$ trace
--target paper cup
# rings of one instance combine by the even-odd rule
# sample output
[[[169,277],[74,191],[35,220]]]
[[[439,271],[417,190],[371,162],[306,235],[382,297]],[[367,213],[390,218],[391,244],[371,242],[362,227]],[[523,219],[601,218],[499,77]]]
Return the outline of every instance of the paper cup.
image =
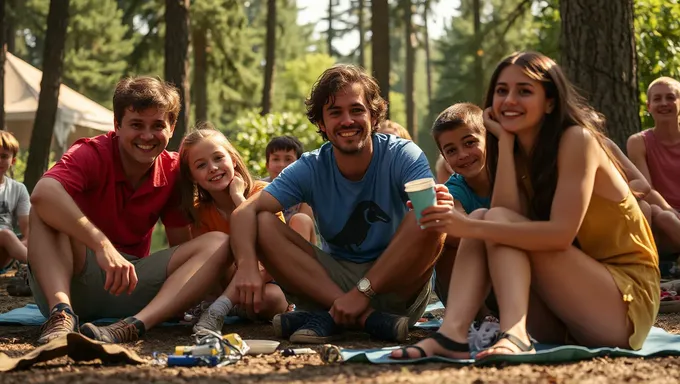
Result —
[[[425,178],[423,179],[414,180],[405,184],[405,189],[413,206],[418,223],[420,223],[421,216],[421,212],[425,209],[436,204],[436,194],[434,189],[435,183],[434,178]]]

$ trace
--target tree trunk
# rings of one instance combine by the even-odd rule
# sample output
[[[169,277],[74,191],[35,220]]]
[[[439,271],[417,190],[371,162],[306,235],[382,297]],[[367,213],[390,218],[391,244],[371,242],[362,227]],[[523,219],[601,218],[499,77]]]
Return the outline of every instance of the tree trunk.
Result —
[[[189,62],[188,58],[190,26],[189,23],[189,6],[190,0],[165,0],[165,21],[166,25],[165,48],[165,80],[173,84],[178,88],[181,99],[181,108],[173,136],[168,146],[168,150],[177,150],[182,139],[188,128],[189,122],[189,108],[190,104],[189,95],[189,83],[188,79],[189,71]]]
[[[638,112],[639,98],[637,76],[637,60],[634,33],[634,13],[632,0],[611,0],[594,7],[587,0],[560,0],[560,11],[562,22],[560,41],[562,53],[561,61],[567,76],[583,93],[594,108],[606,116],[609,137],[624,149],[627,138],[632,134],[639,131],[641,126]]]
[[[51,0],[47,20],[47,26],[43,59],[43,70],[37,111],[30,141],[28,161],[23,182],[31,193],[35,185],[47,168],[58,106],[59,93],[61,82],[66,35],[69,18],[70,0]]]
[[[390,78],[390,51],[389,28],[389,13],[388,0],[371,0],[371,7],[372,55],[372,71],[381,89],[381,95],[389,104]],[[386,115],[389,117],[389,107]]]
[[[277,20],[276,7],[276,0],[268,0],[266,39],[266,60],[264,78],[264,82],[262,98],[262,106],[261,115],[265,115],[271,112],[272,105],[273,83],[275,63],[276,35]]]
[[[359,42],[359,64],[362,68],[366,68],[365,51],[365,37],[364,20],[365,0],[358,0],[358,20]]]
[[[425,0],[424,5],[423,17],[424,27],[424,45],[426,60],[427,95],[428,109],[431,108],[432,96],[432,79],[431,56],[429,36],[429,27],[428,27],[430,0]]]
[[[482,55],[483,53],[482,48],[481,25],[481,7],[480,0],[473,0],[473,15],[474,19],[473,23],[474,39],[475,48],[474,57],[474,72],[475,80],[474,78],[475,89],[474,93],[475,97],[475,103],[482,106],[484,94],[484,76],[482,60]]]
[[[333,16],[333,10],[334,0],[328,0],[328,21],[327,42],[328,56],[333,56],[333,52],[334,52],[332,43],[334,38],[335,32],[333,28],[333,22],[332,24]]]
[[[192,85],[196,116],[196,122],[203,122],[208,121],[207,88],[207,29],[203,26],[196,27],[192,34],[192,43],[194,58],[193,83]]]
[[[4,104],[5,86],[4,80],[5,74],[4,69],[6,58],[6,52],[7,30],[6,25],[8,17],[6,16],[5,7],[6,7],[5,0],[0,0],[0,71],[0,130],[5,130],[5,111]]]
[[[415,63],[415,54],[412,17],[412,0],[402,0],[403,11],[404,15],[406,58],[405,89],[406,115],[406,127],[411,133],[412,138],[416,143],[418,134],[415,113],[414,85]]]
[[[15,15],[17,7],[17,0],[7,0],[6,3],[3,7],[5,14],[4,21],[4,25],[6,25],[5,32],[5,41],[7,45],[7,52],[14,54],[16,54],[16,35],[15,37],[16,30],[15,25],[16,21],[16,17]]]

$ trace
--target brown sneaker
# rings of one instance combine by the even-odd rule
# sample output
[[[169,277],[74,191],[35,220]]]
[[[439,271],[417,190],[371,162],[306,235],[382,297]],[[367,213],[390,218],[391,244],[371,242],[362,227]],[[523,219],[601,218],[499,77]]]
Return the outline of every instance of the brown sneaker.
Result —
[[[140,334],[144,332],[144,324],[140,321],[133,317],[129,317],[125,319],[112,324],[108,326],[103,326],[99,327],[91,323],[86,323],[81,326],[80,330],[82,334],[94,340],[101,341],[107,343],[123,343],[137,341],[139,338]]]
[[[61,336],[74,332],[78,333],[78,316],[69,313],[63,309],[58,308],[54,308],[46,322],[41,327],[40,332],[40,336],[37,341],[40,344],[45,344]]]

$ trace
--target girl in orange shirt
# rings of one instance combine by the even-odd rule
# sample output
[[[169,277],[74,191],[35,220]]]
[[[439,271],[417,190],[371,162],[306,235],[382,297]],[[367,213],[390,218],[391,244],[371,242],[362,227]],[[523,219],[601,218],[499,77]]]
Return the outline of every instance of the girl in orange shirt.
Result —
[[[260,181],[254,181],[249,173],[241,156],[223,134],[207,123],[198,127],[184,138],[180,148],[180,169],[181,175],[180,190],[182,198],[182,206],[192,220],[191,232],[194,237],[214,230],[230,234],[230,218],[232,211],[247,199],[257,195],[267,183]],[[230,282],[236,269],[233,256],[228,263],[227,275],[229,283],[225,291],[201,316],[193,331],[198,332],[204,329],[221,332],[224,317],[232,310],[237,300],[236,291]],[[286,311],[288,304],[279,286],[274,284],[265,284],[263,309],[259,314],[270,319],[275,315]],[[271,282],[272,278],[260,266],[264,281]]]

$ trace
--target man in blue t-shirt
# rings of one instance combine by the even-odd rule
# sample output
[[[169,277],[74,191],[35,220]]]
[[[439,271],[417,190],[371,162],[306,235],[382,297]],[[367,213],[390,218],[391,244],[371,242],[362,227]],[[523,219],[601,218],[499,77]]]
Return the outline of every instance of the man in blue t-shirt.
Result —
[[[238,267],[234,280],[243,304],[257,311],[261,303],[262,281],[257,266],[257,257],[299,310],[276,316],[273,321],[276,334],[298,343],[326,343],[339,333],[342,327],[361,328],[376,338],[402,342],[408,337],[408,327],[423,315],[430,295],[432,270],[442,247],[443,236],[420,228],[413,213],[408,211],[404,184],[413,180],[432,177],[426,156],[413,142],[374,132],[386,113],[386,103],[380,96],[377,82],[357,66],[338,65],[324,71],[306,102],[308,119],[317,126],[322,137],[329,142],[290,165],[257,197],[241,205],[232,215],[232,246]],[[302,202],[309,204],[314,213],[322,239],[322,249],[314,247],[275,217],[273,213]],[[437,203],[452,205],[453,200],[445,186],[437,185]]]

